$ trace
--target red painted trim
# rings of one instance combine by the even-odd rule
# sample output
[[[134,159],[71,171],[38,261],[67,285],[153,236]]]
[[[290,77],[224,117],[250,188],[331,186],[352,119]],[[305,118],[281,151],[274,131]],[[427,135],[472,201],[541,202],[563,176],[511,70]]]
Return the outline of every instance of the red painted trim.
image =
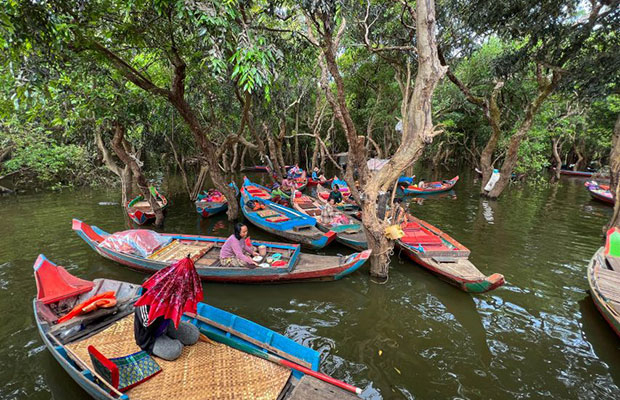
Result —
[[[94,357],[99,361],[107,368],[110,370],[111,374],[112,382],[109,383],[114,387],[118,389],[119,383],[119,371],[117,365],[115,364],[98,351],[94,346],[90,345],[89,344],[88,349],[89,354]]]

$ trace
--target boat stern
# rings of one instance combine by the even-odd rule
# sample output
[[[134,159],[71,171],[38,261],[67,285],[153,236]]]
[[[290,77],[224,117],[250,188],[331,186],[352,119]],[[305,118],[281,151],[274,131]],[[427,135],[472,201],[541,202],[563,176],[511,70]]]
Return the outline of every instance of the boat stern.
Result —
[[[367,261],[371,254],[373,250],[368,249],[361,252],[352,254],[347,258],[343,264],[344,270],[338,274],[334,276],[334,280],[338,280],[356,271]]]

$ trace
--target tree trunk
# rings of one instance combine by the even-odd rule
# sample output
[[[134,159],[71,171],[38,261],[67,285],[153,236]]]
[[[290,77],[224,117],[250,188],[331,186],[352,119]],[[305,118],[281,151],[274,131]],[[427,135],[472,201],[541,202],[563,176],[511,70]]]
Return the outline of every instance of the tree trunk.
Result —
[[[620,114],[619,114],[615,123],[612,141],[612,147],[610,155],[610,176],[611,174],[610,190],[614,199],[614,209],[612,217],[606,228],[608,229],[612,227],[620,227],[620,183],[619,185],[620,177]]]
[[[575,163],[573,167],[573,171],[577,171],[582,170],[581,166],[584,159],[583,152],[581,151],[579,143],[575,143],[574,148],[575,153],[577,157],[577,161]]]
[[[131,196],[133,185],[132,173],[130,167],[126,164],[123,169],[113,160],[108,150],[105,146],[101,134],[101,126],[97,126],[95,129],[95,141],[98,148],[102,154],[103,161],[107,168],[120,178],[121,182],[121,197],[122,195],[121,204],[124,208]]]
[[[535,116],[543,103],[556,87],[561,76],[553,70],[551,78],[542,75],[542,65],[537,65],[538,94],[536,98],[527,106],[524,119],[516,132],[511,138],[509,146],[500,172],[501,174],[500,178],[491,191],[484,194],[488,197],[494,199],[499,197],[508,184],[513,171],[518,161],[518,151],[521,143],[530,131]]]
[[[191,192],[190,197],[191,202],[196,200],[201,191],[204,186],[208,172],[209,168],[207,164],[201,163],[200,169],[195,181],[194,186]]]
[[[397,151],[384,167],[371,174],[367,166],[367,155],[364,144],[364,137],[358,135],[347,105],[344,83],[336,62],[336,56],[340,39],[347,22],[343,19],[335,39],[332,35],[332,30],[324,30],[321,34],[322,55],[319,60],[322,72],[321,85],[332,108],[345,133],[349,147],[347,167],[345,178],[356,201],[362,206],[362,223],[367,236],[369,247],[372,251],[370,272],[372,276],[387,279],[391,253],[394,243],[385,236],[384,231],[389,222],[377,216],[377,199],[391,189],[403,170],[417,160],[426,143],[432,142],[432,138],[439,133],[434,131],[432,120],[432,96],[436,86],[448,68],[441,65],[438,58],[435,34],[435,5],[433,0],[416,2],[417,15],[416,22],[416,38],[418,69],[412,96],[407,95],[410,83],[408,79],[401,109],[403,113],[403,136]],[[336,85],[336,99],[331,91],[327,75],[328,70]],[[353,170],[358,171],[360,186],[358,190],[353,178]],[[325,26],[331,22],[324,21]]]
[[[558,182],[560,178],[560,173],[562,164],[562,160],[560,154],[559,155],[559,150],[561,146],[559,138],[552,138],[552,150],[555,163],[555,168],[554,173],[552,178],[552,182]]]
[[[159,205],[158,201],[152,196],[148,186],[148,183],[140,167],[137,162],[126,150],[127,146],[124,142],[125,126],[118,122],[114,122],[114,126],[115,132],[112,144],[113,149],[120,160],[131,169],[131,173],[136,179],[137,184],[140,191],[145,200],[148,202],[156,216],[155,227],[161,227],[163,224],[164,217],[162,208]]]
[[[299,139],[299,138],[297,134],[299,131],[299,112],[300,102],[297,102],[296,106],[295,123],[294,145],[293,163],[297,166],[300,162]]]

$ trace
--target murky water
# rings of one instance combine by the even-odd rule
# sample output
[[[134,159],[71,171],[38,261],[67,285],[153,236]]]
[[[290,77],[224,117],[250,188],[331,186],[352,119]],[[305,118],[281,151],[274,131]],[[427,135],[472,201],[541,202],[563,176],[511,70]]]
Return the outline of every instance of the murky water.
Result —
[[[433,398],[501,399],[508,398],[607,399],[620,398],[620,342],[596,310],[587,292],[586,263],[601,243],[601,228],[612,214],[609,207],[590,200],[580,179],[565,179],[558,186],[511,188],[499,202],[484,201],[477,196],[478,186],[467,173],[455,187],[455,194],[411,203],[411,210],[417,216],[440,227],[472,250],[471,260],[485,273],[499,272],[505,275],[508,284],[488,294],[469,296],[395,254],[388,283],[376,284],[367,277],[368,266],[338,282],[256,286],[205,283],[206,301],[272,328],[322,353],[322,371],[363,388],[363,396],[370,399]],[[88,397],[55,362],[43,346],[34,324],[30,301],[36,292],[31,266],[39,252],[83,278],[104,277],[140,283],[145,276],[95,255],[71,229],[72,216],[112,232],[126,228],[122,208],[105,203],[119,201],[116,190],[80,190],[0,198],[0,366],[0,399],[79,399]],[[190,202],[182,195],[173,197],[165,228],[169,232],[227,235],[231,230],[223,218],[204,220],[197,217]],[[349,253],[348,249],[335,243],[326,253]],[[250,226],[252,237],[277,239]]]

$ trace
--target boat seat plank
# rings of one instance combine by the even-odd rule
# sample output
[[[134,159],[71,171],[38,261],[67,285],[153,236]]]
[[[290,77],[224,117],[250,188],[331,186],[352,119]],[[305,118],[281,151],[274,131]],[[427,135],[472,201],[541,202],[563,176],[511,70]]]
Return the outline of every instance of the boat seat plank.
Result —
[[[285,397],[286,400],[305,400],[309,399],[316,400],[335,400],[360,399],[356,395],[318,379],[307,375],[304,375],[292,391],[289,396]]]
[[[181,259],[185,257],[189,254],[191,258],[195,260],[201,257],[214,247],[216,245],[211,242],[193,242],[187,243],[176,239],[163,248],[155,252],[148,257],[148,259],[159,261],[172,261]]]

